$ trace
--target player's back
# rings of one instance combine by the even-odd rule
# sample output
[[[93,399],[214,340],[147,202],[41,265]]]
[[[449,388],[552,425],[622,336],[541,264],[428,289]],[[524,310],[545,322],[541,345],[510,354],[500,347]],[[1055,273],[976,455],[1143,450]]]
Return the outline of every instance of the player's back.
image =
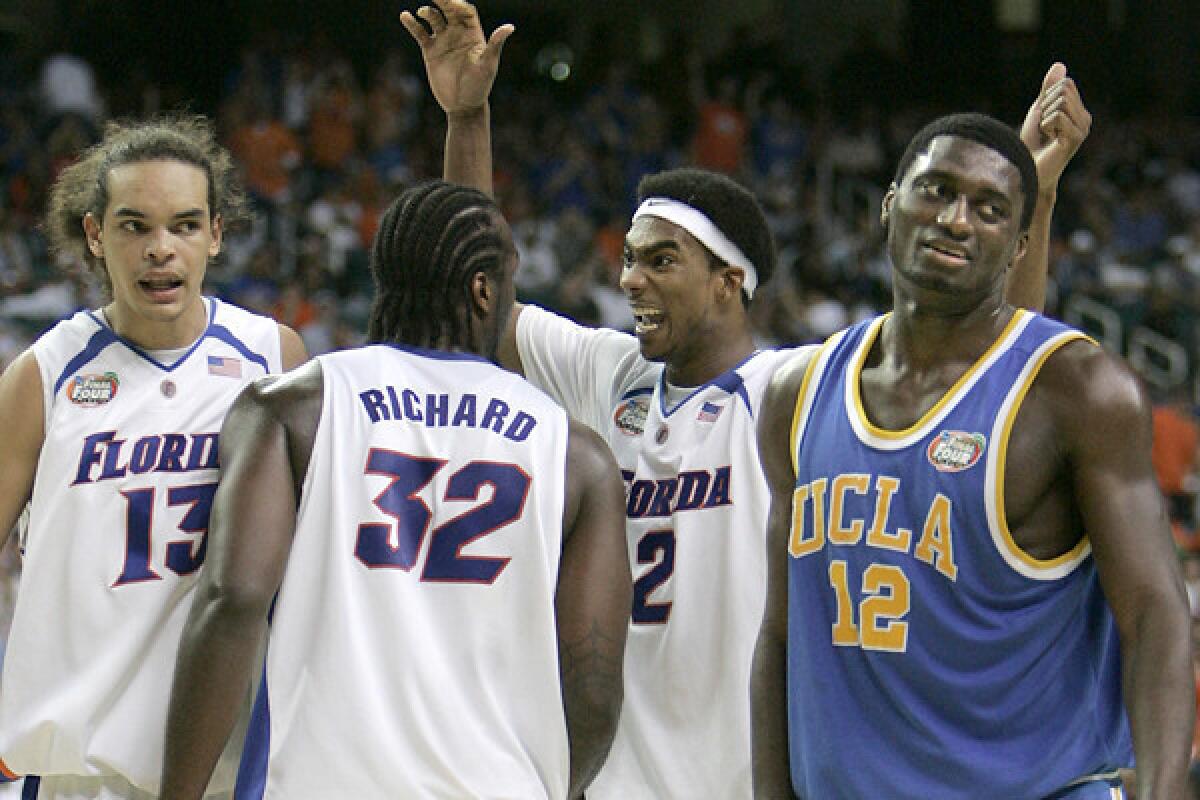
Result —
[[[559,680],[554,601],[561,544],[567,434],[567,415],[527,382],[475,356],[378,345],[320,357],[324,383],[323,409],[301,498],[294,541],[273,616],[264,680],[243,761],[237,796],[303,798],[354,797],[565,797],[568,779],[567,740]]]

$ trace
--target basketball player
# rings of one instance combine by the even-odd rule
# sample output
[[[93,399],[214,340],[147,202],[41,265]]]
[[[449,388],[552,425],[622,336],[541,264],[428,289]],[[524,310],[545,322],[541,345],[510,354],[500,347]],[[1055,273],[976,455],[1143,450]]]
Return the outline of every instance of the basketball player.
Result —
[[[816,353],[803,353],[775,375],[764,399],[759,441],[770,489],[768,605],[754,661],[754,773],[756,797],[1047,798],[1122,798],[1118,769],[1131,765],[1129,718],[1140,797],[1182,798],[1194,710],[1186,597],[1151,467],[1149,409],[1137,380],[1120,362],[1077,331],[1004,301],[1005,273],[1026,246],[1037,177],[1028,151],[1012,130],[982,114],[939,118],[913,137],[881,209],[893,268],[894,311],[835,335]]]
[[[232,409],[222,436],[223,480],[214,503],[211,557],[181,647],[169,720],[164,792],[170,798],[198,798],[251,677],[255,643],[272,612],[266,666],[238,780],[237,797],[393,799],[399,797],[577,798],[604,759],[616,727],[630,580],[622,526],[623,494],[617,467],[600,438],[523,380],[491,363],[513,302],[517,250],[494,202],[476,190],[437,182],[405,191],[383,217],[370,260],[377,287],[366,347],[328,355],[285,377],[254,383]]]
[[[24,798],[139,798],[157,795],[171,670],[197,573],[204,560],[208,515],[217,477],[217,438],[225,411],[249,379],[299,364],[306,356],[298,335],[275,322],[200,294],[207,262],[220,251],[223,229],[244,213],[244,198],[235,184],[231,156],[217,145],[206,121],[190,116],[111,125],[102,140],[62,173],[52,189],[48,230],[57,250],[81,256],[109,287],[112,302],[59,323],[12,363],[0,380],[0,416],[6,427],[0,454],[0,545],[28,503],[28,524],[23,537],[24,564],[0,690],[0,767],[8,776],[27,775]],[[212,781],[215,794],[228,796],[235,764],[227,764]]]
[[[755,444],[755,422],[767,380],[792,351],[756,351],[747,309],[754,293],[774,272],[775,251],[763,212],[752,195],[726,176],[687,168],[648,176],[639,184],[639,206],[628,233],[621,284],[633,307],[637,336],[584,328],[536,307],[518,305],[500,346],[501,363],[524,375],[607,438],[627,481],[626,529],[634,580],[634,600],[626,649],[624,706],[611,755],[589,792],[589,798],[746,798],[751,792],[749,684],[752,656],[765,595],[764,544],[768,495]],[[400,15],[403,25],[420,45],[434,95],[447,115],[446,178],[491,191],[488,95],[510,26],[502,26],[485,40],[474,7],[460,0],[451,0]],[[1090,119],[1062,65],[1055,65],[1029,115],[1026,134],[1044,166],[1043,194],[1048,201],[1036,212],[1045,238],[1058,177],[1085,135]],[[1020,269],[1032,276],[1012,283],[1021,303],[1043,302],[1046,244],[1046,237]],[[1036,299],[1023,290],[1028,282],[1038,287]]]

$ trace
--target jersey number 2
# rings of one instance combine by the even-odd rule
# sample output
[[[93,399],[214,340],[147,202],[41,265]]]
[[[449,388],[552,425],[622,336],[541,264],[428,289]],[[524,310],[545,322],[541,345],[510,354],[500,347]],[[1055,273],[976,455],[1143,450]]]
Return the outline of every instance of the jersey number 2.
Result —
[[[477,501],[484,485],[492,486],[491,499],[433,528],[421,575],[422,581],[492,584],[509,562],[507,557],[462,556],[462,549],[470,543],[492,533],[519,518],[523,512],[530,484],[530,477],[517,465],[473,460],[456,471],[448,479],[444,497],[445,501]],[[441,459],[417,456],[381,449],[371,449],[364,472],[390,478],[388,485],[374,500],[375,506],[395,521],[391,523],[363,523],[359,525],[354,555],[370,568],[397,568],[408,572],[416,564],[433,516],[429,507],[418,495],[448,463]]]

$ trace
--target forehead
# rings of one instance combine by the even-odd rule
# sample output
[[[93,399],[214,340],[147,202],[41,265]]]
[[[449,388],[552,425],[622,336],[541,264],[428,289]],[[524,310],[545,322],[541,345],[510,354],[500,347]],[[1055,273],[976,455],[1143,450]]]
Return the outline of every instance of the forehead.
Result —
[[[625,238],[626,245],[636,251],[661,246],[673,245],[681,251],[696,250],[707,252],[707,248],[685,229],[677,224],[657,217],[643,216],[634,220]]]
[[[958,136],[943,135],[935,137],[923,151],[919,153],[910,166],[905,178],[931,172],[947,173],[965,181],[978,183],[1014,198],[1020,194],[1020,173],[1017,167],[998,151],[979,142]]]
[[[199,166],[175,160],[155,160],[118,165],[110,169],[107,177],[108,203],[107,214],[121,209],[134,210],[147,215],[159,213],[169,215],[198,208],[208,213],[208,186],[206,174]]]

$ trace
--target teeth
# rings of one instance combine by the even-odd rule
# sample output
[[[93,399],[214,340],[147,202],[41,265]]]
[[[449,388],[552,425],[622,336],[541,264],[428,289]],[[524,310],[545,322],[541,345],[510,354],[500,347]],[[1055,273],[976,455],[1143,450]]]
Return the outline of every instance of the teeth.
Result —
[[[640,334],[653,332],[658,329],[663,319],[663,315],[661,311],[645,309],[633,309],[633,313],[635,322],[635,332]]]
[[[182,281],[175,279],[162,279],[158,280],[145,280],[140,283],[151,290],[160,290],[176,288],[182,284]]]

